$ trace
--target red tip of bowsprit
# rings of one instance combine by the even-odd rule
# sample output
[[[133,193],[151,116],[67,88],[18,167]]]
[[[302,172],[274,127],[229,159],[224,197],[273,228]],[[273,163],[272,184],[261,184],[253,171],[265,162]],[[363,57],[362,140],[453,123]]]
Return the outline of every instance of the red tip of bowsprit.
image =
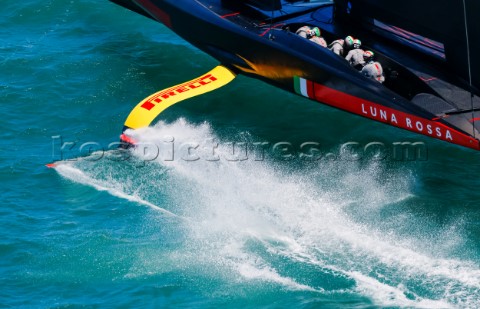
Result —
[[[120,140],[122,144],[120,147],[123,148],[127,148],[134,147],[137,142],[136,140],[130,137],[125,134],[121,134],[120,139]]]
[[[58,165],[55,163],[51,163],[44,165],[49,168],[54,168]]]

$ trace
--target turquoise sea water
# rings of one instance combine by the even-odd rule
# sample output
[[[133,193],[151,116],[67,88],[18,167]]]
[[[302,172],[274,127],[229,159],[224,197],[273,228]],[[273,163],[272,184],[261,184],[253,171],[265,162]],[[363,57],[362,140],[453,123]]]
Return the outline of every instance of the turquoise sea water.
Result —
[[[166,147],[156,161],[151,151],[133,153],[127,161],[115,151],[88,153],[116,142],[128,112],[144,97],[160,89],[190,79],[210,70],[218,63],[178,37],[166,27],[104,1],[22,1],[4,0],[0,16],[0,91],[1,103],[0,176],[2,187],[2,205],[0,212],[0,307],[207,307],[332,308],[417,307],[421,308],[480,307],[480,171],[479,153],[363,119],[307,100],[242,76],[218,91],[181,103],[164,113],[156,127],[134,133],[138,141],[160,143]],[[357,151],[370,143],[383,143],[387,155],[395,142],[424,142],[429,155],[415,160],[402,160],[388,155],[382,160],[374,160],[370,151],[360,151],[361,160],[341,156],[340,146],[351,141]],[[316,161],[301,160],[299,149],[303,142],[318,142],[324,157]],[[232,153],[232,141],[250,146],[247,156]],[[197,160],[192,161],[182,144],[198,145]],[[43,165],[61,158],[70,159],[54,170]],[[212,160],[211,140],[218,142],[218,161]],[[175,148],[175,160],[168,161],[172,144]],[[268,143],[262,160],[261,142]]]

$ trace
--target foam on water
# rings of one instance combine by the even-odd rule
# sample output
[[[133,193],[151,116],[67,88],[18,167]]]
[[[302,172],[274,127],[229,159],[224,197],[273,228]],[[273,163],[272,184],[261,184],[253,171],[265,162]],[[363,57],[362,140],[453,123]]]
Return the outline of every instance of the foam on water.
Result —
[[[134,152],[136,162],[148,161],[146,166],[120,176],[114,175],[106,180],[104,175],[109,163],[96,163],[96,169],[77,163],[62,164],[56,170],[65,177],[128,200],[149,206],[171,215],[176,213],[189,218],[184,228],[187,239],[181,254],[175,255],[175,261],[185,266],[195,264],[208,275],[221,277],[229,282],[271,284],[294,291],[305,291],[322,294],[359,295],[378,305],[387,306],[429,307],[480,306],[480,266],[472,262],[459,259],[447,252],[442,245],[428,242],[429,230],[424,231],[424,235],[407,235],[388,228],[383,222],[396,219],[379,216],[383,208],[398,207],[405,226],[418,224],[402,205],[414,198],[410,189],[414,177],[407,171],[391,172],[387,176],[381,163],[363,164],[341,161],[320,161],[308,166],[292,163],[287,164],[268,159],[261,161],[248,157],[232,155],[232,147],[214,134],[208,124],[192,125],[181,119],[171,124],[159,123],[156,127],[128,132],[143,145]],[[163,192],[171,202],[165,207],[164,199],[156,196],[154,192]],[[447,232],[441,237],[463,238],[459,232]],[[168,175],[162,178],[152,176],[160,169]],[[212,139],[220,142],[213,152],[211,146]],[[243,141],[251,142],[255,139],[244,134]],[[158,156],[153,144],[162,146]],[[328,285],[333,280],[338,282],[335,286]],[[128,165],[137,164],[129,161],[121,164]]]

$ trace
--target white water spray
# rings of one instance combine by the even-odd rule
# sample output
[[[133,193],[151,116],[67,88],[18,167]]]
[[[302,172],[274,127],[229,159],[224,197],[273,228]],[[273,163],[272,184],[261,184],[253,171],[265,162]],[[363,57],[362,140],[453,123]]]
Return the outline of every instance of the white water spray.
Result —
[[[79,172],[60,166],[57,170],[65,177],[141,204],[158,207],[151,192],[164,192],[174,203],[174,209],[161,210],[169,214],[177,213],[190,219],[186,225],[187,241],[183,253],[174,257],[178,263],[184,265],[196,264],[210,274],[224,277],[229,282],[268,282],[292,290],[300,290],[323,294],[359,294],[382,306],[423,307],[480,306],[480,267],[474,263],[442,255],[434,257],[435,245],[424,243],[414,235],[407,237],[385,227],[379,214],[385,207],[401,207],[403,202],[413,198],[409,188],[413,176],[396,172],[384,178],[382,166],[378,163],[360,167],[356,162],[318,162],[309,167],[301,166],[297,169],[283,168],[285,164],[269,161],[233,160],[230,144],[222,143],[213,151],[221,160],[212,160],[212,148],[195,146],[211,140],[219,140],[207,124],[195,126],[181,120],[171,124],[160,123],[157,127],[134,131],[132,136],[144,145],[163,144],[158,157],[147,147],[135,154],[138,162],[147,161],[146,167],[137,169],[128,181],[112,177],[108,183],[97,183],[98,172],[89,172],[88,179]],[[315,278],[328,276],[341,282],[337,288],[329,287],[328,283]],[[131,191],[131,187],[149,187],[138,191],[135,199],[122,192]],[[161,179],[151,178],[157,170],[168,171],[168,177]],[[405,224],[416,224],[405,209]],[[463,237],[452,232],[451,237]],[[422,248],[434,246],[427,252]],[[172,159],[172,152],[179,156]],[[300,271],[305,267],[312,271]],[[382,218],[387,221],[397,218]]]

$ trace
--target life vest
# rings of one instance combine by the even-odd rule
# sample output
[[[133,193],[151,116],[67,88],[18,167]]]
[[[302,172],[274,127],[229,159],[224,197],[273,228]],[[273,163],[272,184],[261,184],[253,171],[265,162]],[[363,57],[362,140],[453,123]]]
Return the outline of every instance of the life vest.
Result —
[[[343,39],[339,39],[337,40],[336,40],[329,44],[328,47],[331,49],[334,45],[339,44],[343,49],[344,45],[344,41]]]
[[[361,49],[354,49],[350,51],[349,52],[345,59],[353,66],[364,65],[365,63],[363,56],[364,51]]]
[[[361,71],[361,73],[368,77],[376,80],[380,82],[381,83],[385,81],[385,79],[383,75],[383,69],[380,63],[378,62],[370,61],[365,65]]]
[[[309,40],[313,42],[318,44],[323,47],[327,47],[327,44],[325,40],[321,37],[313,36],[315,37],[311,37]]]
[[[305,38],[309,38],[308,31],[312,29],[308,26],[302,26],[304,27],[300,27],[295,33],[300,36]]]

